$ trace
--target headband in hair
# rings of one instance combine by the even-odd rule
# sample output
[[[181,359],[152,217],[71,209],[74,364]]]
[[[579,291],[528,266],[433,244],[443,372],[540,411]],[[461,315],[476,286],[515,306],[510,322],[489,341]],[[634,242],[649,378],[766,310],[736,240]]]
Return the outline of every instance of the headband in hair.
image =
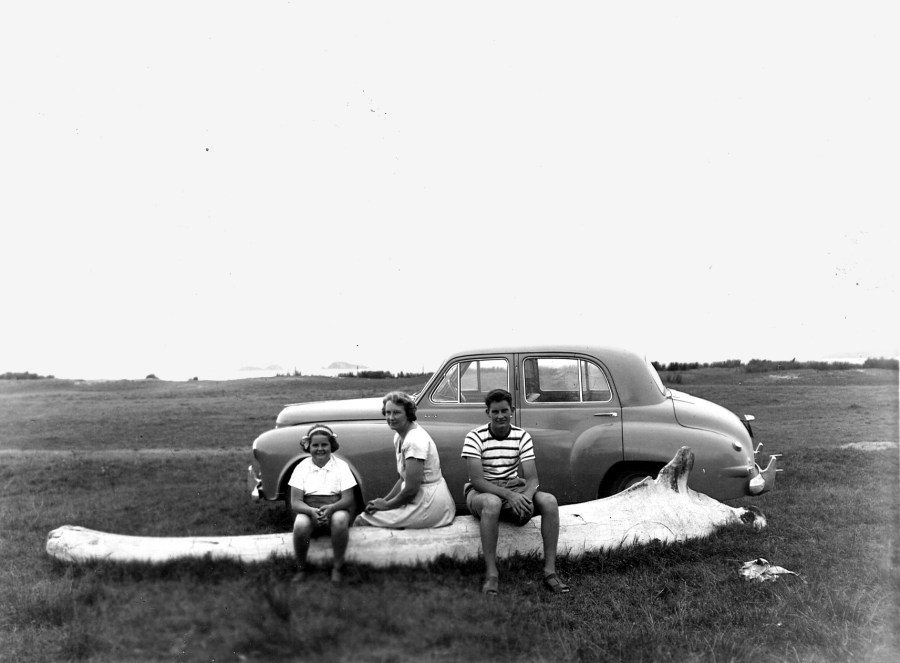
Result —
[[[336,443],[337,441],[337,436],[328,426],[321,424],[316,424],[309,429],[302,439],[306,443],[308,444],[313,436],[317,434],[326,434],[331,442]]]

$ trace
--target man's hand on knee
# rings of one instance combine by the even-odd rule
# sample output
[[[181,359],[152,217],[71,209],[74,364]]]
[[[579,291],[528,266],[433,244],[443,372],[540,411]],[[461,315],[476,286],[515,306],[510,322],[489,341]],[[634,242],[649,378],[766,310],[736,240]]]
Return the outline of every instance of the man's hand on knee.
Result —
[[[532,515],[534,511],[534,503],[525,495],[511,490],[510,493],[506,500],[509,506],[516,515],[520,517],[527,517]]]

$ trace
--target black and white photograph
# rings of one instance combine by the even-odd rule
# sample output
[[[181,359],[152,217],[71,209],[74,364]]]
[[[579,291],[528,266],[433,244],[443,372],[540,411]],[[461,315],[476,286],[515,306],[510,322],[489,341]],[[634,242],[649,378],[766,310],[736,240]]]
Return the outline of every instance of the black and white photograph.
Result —
[[[384,2],[45,1],[0,7],[0,220],[0,560],[0,661],[594,662],[879,663],[900,658],[900,415],[897,227],[900,222],[900,8],[889,2]]]

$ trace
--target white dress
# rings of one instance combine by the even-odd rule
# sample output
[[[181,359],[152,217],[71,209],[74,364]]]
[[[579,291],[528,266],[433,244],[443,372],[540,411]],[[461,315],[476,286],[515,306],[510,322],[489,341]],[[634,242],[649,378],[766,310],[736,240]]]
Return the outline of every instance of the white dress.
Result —
[[[378,511],[372,514],[362,513],[356,518],[356,524],[393,528],[407,528],[411,529],[440,527],[450,525],[456,512],[455,502],[441,473],[439,457],[435,444],[429,434],[415,422],[401,442],[399,434],[395,434],[394,443],[398,472],[404,482],[406,470],[405,462],[408,457],[424,461],[423,480],[418,492],[411,502],[394,509]]]

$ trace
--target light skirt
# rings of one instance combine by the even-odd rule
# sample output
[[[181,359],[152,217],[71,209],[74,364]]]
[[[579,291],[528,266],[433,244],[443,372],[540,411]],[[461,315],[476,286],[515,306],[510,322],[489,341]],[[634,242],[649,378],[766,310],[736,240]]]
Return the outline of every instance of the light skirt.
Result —
[[[422,485],[413,501],[395,509],[376,512],[372,514],[362,513],[356,519],[353,525],[367,525],[379,527],[416,529],[440,527],[450,525],[455,515],[456,509],[454,501],[445,480],[442,478],[436,482]]]

